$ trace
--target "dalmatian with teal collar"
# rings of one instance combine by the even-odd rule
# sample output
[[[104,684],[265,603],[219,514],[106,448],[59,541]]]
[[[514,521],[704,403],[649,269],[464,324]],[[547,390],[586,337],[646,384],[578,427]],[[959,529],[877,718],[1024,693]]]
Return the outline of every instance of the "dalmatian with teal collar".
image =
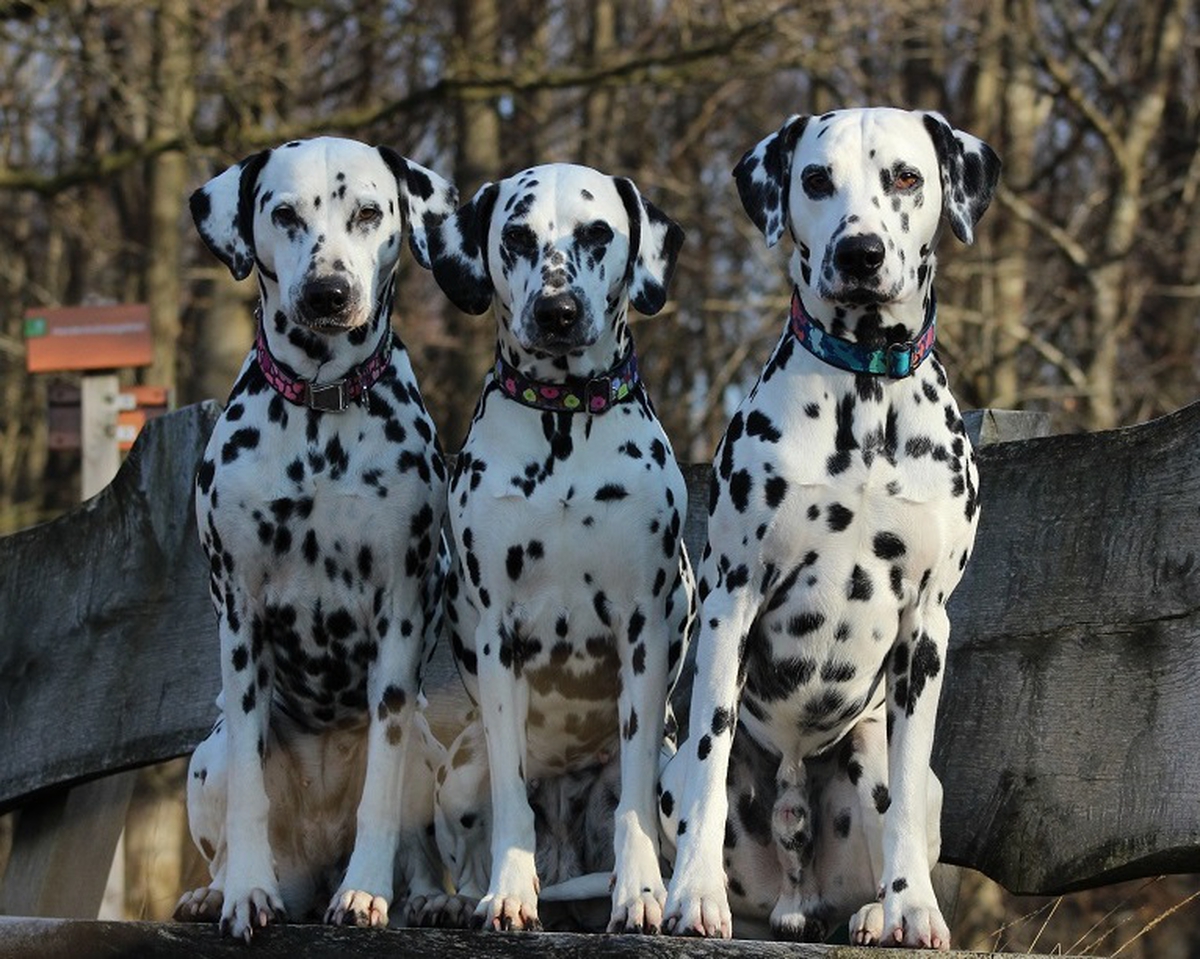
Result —
[[[678,847],[666,909],[669,932],[729,937],[733,916],[767,918],[779,936],[818,939],[848,916],[853,942],[949,948],[949,934],[934,895],[929,871],[938,854],[941,789],[929,762],[950,626],[946,605],[968,561],[980,512],[975,458],[933,346],[935,249],[944,223],[965,243],[990,201],[1001,165],[990,147],[931,113],[855,108],[818,117],[794,116],[745,155],[733,172],[745,210],[771,246],[790,233],[792,305],[781,337],[750,393],[732,418],[715,456],[699,588],[702,605],[688,738],[665,771],[659,803]]]
[[[460,672],[478,708],[478,721],[460,735],[438,777],[436,832],[442,855],[478,926],[499,929],[540,929],[539,886],[602,871],[611,881],[611,930],[658,932],[666,890],[661,876],[655,791],[669,692],[680,668],[694,611],[692,576],[681,538],[686,493],[683,478],[640,378],[627,317],[629,305],[648,316],[661,311],[683,237],[681,229],[641,195],[632,181],[574,165],[550,163],[485,186],[431,237],[432,270],[444,291],[463,311],[479,314],[492,307],[497,325],[497,357],[450,480],[449,517],[457,556],[447,580],[447,627]],[[533,808],[529,795],[547,796],[546,783],[580,775],[607,778],[619,764],[606,823],[587,813],[589,789],[558,790],[555,809]],[[572,833],[571,841],[546,843],[534,823],[541,817],[555,834]],[[596,843],[592,823],[608,841]]]
[[[209,442],[196,480],[196,510],[220,637],[221,716],[190,761],[187,802],[191,832],[212,873],[209,885],[185,894],[176,909],[178,919],[219,921],[223,932],[247,940],[268,922],[314,915],[336,924],[387,925],[398,878],[413,897],[438,896],[442,874],[427,830],[432,824],[432,776],[441,755],[420,711],[419,664],[439,625],[442,573],[438,557],[447,472],[407,354],[391,327],[391,311],[404,230],[418,262],[428,267],[426,234],[457,202],[452,185],[388,148],[321,137],[261,152],[220,173],[192,195],[191,210],[202,239],[238,280],[256,270],[260,294],[258,335]]]

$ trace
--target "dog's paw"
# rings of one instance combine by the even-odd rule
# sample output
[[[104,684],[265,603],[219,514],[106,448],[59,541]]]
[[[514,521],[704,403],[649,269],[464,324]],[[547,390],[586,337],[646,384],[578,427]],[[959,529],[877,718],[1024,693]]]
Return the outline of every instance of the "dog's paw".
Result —
[[[619,888],[614,890],[613,908],[607,928],[608,933],[636,933],[657,935],[661,932],[663,925],[666,890],[660,881],[656,887],[646,886],[634,890],[629,894],[622,895]]]
[[[406,910],[406,925],[428,928],[467,928],[478,903],[474,897],[439,893],[410,898]]]
[[[542,931],[542,925],[537,913],[536,896],[526,897],[511,894],[507,895],[489,893],[480,900],[472,916],[471,924],[472,928],[481,928],[499,931]]]
[[[723,884],[703,890],[691,890],[669,894],[665,909],[665,931],[671,935],[698,936],[713,938],[732,938],[732,919],[727,893]]]
[[[240,893],[230,891],[224,896],[220,924],[220,933],[249,942],[256,930],[264,928],[268,925],[285,921],[286,916],[282,901],[276,890],[254,887]]]
[[[635,817],[623,816],[618,818],[614,844],[616,865],[609,882],[612,909],[607,929],[610,933],[636,933],[656,935],[662,931],[667,893],[659,865],[659,850],[646,831],[636,826]]]
[[[880,946],[901,945],[912,947],[950,950],[950,933],[931,892],[925,896],[904,892],[896,893],[889,891],[883,901],[883,930],[880,940]]]
[[[176,921],[187,922],[217,922],[221,917],[224,898],[222,890],[206,886],[183,893],[175,907],[173,917]]]
[[[882,940],[884,924],[884,915],[882,903],[871,901],[855,912],[850,919],[848,927],[849,937],[852,944],[868,946],[878,946]]]
[[[362,891],[350,889],[341,891],[334,896],[325,915],[325,923],[331,925],[346,925],[362,927],[386,927],[388,923],[389,902],[386,898]]]
[[[829,931],[827,919],[828,910],[820,900],[815,901],[798,896],[787,895],[780,898],[773,909],[770,918],[770,927],[774,936],[779,939],[792,941],[817,943],[822,942],[827,938]]]

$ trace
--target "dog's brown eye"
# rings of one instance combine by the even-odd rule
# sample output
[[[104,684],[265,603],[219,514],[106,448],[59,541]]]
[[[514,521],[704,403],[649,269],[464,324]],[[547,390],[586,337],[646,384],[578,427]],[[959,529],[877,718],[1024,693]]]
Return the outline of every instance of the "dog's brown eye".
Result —
[[[301,225],[301,221],[299,216],[293,207],[287,204],[281,204],[272,211],[271,217],[274,224],[281,229],[287,230],[295,228]]]
[[[923,178],[914,170],[906,169],[898,172],[895,177],[893,183],[894,190],[905,192],[910,191],[918,187],[923,183]]]
[[[383,215],[381,209],[377,206],[373,204],[361,206],[356,215],[357,222],[361,225],[374,225],[380,223]]]

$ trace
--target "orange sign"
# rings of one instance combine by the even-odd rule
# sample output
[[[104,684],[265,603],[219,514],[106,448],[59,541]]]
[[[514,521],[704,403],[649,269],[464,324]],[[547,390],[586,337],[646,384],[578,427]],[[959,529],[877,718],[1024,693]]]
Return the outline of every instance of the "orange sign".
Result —
[[[25,334],[27,350],[27,371],[32,372],[54,372],[72,370],[111,369],[151,365],[153,352],[149,309],[146,304],[126,304],[113,306],[94,306],[27,310],[25,318]]]
[[[119,447],[122,451],[129,451],[140,431],[147,421],[166,413],[168,409],[168,391],[165,387],[147,386],[130,386],[122,389],[118,397],[118,415],[117,436]]]
[[[169,396],[166,387],[146,386],[123,387],[117,397],[117,420],[116,437],[120,451],[128,451],[145,423],[168,412]],[[50,383],[48,391],[48,445],[51,450],[77,450],[81,448],[81,394],[78,386],[58,381]]]

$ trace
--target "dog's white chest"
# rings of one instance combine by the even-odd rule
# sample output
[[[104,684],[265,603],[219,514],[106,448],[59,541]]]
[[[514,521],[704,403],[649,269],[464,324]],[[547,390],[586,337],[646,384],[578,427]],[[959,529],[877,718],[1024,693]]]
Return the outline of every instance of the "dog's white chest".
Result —
[[[236,392],[211,437],[197,482],[197,519],[211,568],[213,596],[252,644],[271,646],[275,664],[274,694],[306,722],[318,727],[332,722],[365,721],[365,677],[391,624],[390,600],[400,579],[425,568],[436,551],[444,471],[437,453],[427,441],[424,413],[383,385],[384,394],[342,413],[318,413],[283,401],[273,390],[249,387]],[[407,632],[419,636],[422,623],[412,621]]]
[[[900,613],[927,594],[940,603],[949,595],[971,543],[977,515],[977,484],[973,456],[952,398],[939,381],[940,369],[929,363],[905,381],[833,375],[805,352],[773,363],[733,419],[715,463],[720,496],[710,524],[710,540],[718,552],[707,589],[730,591],[747,579],[756,582],[763,601],[745,648],[744,720],[765,739],[809,755],[836,740],[873,701],[896,636]]]
[[[660,424],[634,401],[597,416],[539,413],[493,395],[461,452],[449,493],[451,525],[470,598],[460,594],[457,614],[464,641],[486,656],[473,634],[479,619],[498,623],[503,662],[525,680],[529,695],[528,749],[536,768],[570,768],[616,749],[619,731],[616,703],[620,691],[621,657],[618,646],[639,623],[659,619],[665,601],[672,621],[686,614],[686,597],[667,599],[679,590],[679,548],[687,491]],[[676,642],[674,624],[668,641],[657,626],[646,630],[647,642]],[[475,679],[468,670],[464,678],[475,693]]]

